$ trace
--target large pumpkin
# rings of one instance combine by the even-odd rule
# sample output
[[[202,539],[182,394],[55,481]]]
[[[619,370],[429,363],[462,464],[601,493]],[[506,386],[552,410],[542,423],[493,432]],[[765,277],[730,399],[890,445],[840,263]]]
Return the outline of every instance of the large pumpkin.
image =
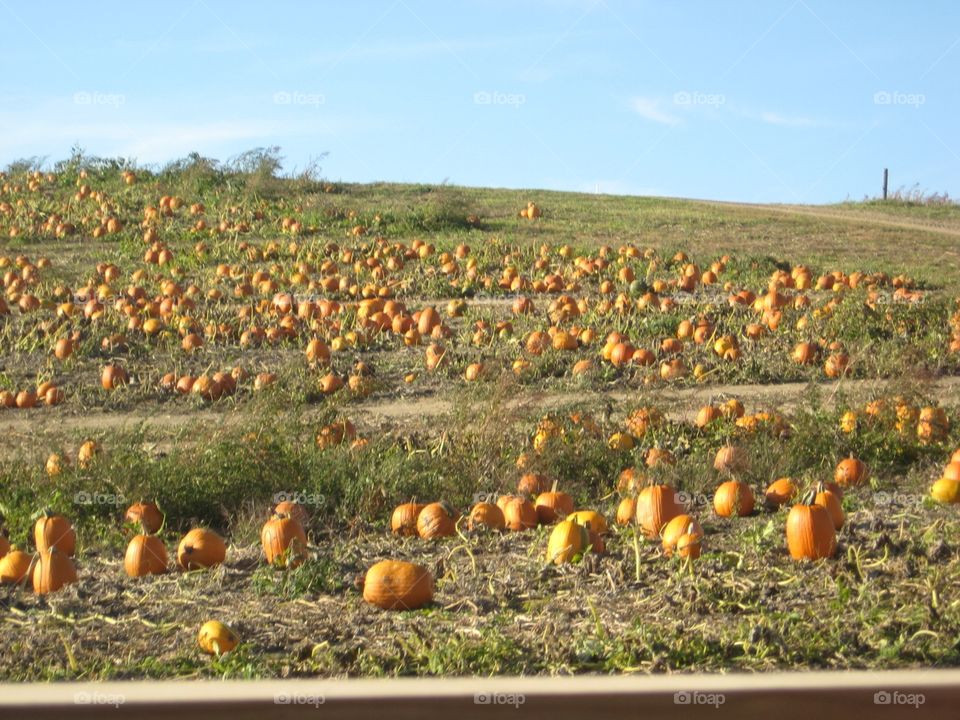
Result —
[[[537,496],[535,503],[536,513],[541,524],[550,524],[568,515],[574,511],[574,503],[572,497],[566,493],[558,491],[548,491]]]
[[[840,461],[837,466],[835,472],[835,480],[842,488],[859,486],[869,479],[869,470],[865,463],[851,455],[851,456]]]
[[[127,548],[124,561],[124,569],[129,577],[141,577],[153,574],[162,574],[167,572],[168,556],[166,549],[162,541],[156,535],[138,534],[132,538]]]
[[[471,530],[485,529],[490,530],[502,530],[506,528],[506,523],[503,511],[497,505],[487,502],[478,502],[471,510],[468,520],[468,528]]]
[[[307,538],[302,526],[299,522],[287,514],[276,514],[265,523],[261,532],[261,541],[268,564],[280,567],[296,567],[301,564],[307,555]]]
[[[405,536],[412,536],[418,534],[417,527],[417,520],[420,513],[427,505],[413,502],[409,502],[397,506],[394,510],[391,517],[391,529],[394,534]]]
[[[714,510],[720,517],[749,516],[754,508],[754,495],[749,485],[739,480],[730,480],[721,484],[714,495]]]
[[[134,524],[139,523],[142,527],[144,533],[149,534],[157,533],[163,525],[164,516],[157,505],[152,502],[141,502],[133,503],[127,510],[125,516],[126,521]]]
[[[502,510],[506,526],[509,530],[516,531],[522,531],[535,528],[538,522],[538,514],[536,509],[532,503],[524,498],[514,498],[505,504]]]
[[[677,501],[674,489],[667,485],[656,483],[643,489],[637,499],[636,512],[636,519],[646,537],[650,539],[657,539],[664,525],[682,512],[682,508]]]
[[[416,609],[430,602],[433,596],[433,579],[428,570],[420,565],[403,561],[383,560],[370,567],[366,574],[363,589],[363,597],[366,602],[387,610],[409,610]]]
[[[197,528],[188,532],[179,543],[177,554],[177,562],[180,567],[189,570],[212,567],[224,562],[226,555],[226,545],[222,537],[212,530],[201,528]]]
[[[546,553],[546,561],[557,564],[569,563],[577,556],[583,553],[590,543],[589,531],[586,527],[568,519],[557,524],[551,533]]]
[[[38,594],[45,594],[57,591],[66,585],[77,581],[76,570],[69,556],[55,546],[51,546],[50,548],[40,551],[33,569],[33,583],[34,591]]]
[[[426,539],[450,536],[455,535],[456,521],[459,516],[454,509],[444,502],[435,502],[425,506],[418,515],[417,524],[417,530],[420,537]]]
[[[834,523],[827,509],[814,503],[815,495],[811,492],[802,502],[793,506],[788,514],[786,526],[786,537],[788,549],[792,558],[796,560],[813,560],[832,557],[836,549],[836,533]]]
[[[0,561],[0,583],[9,583],[18,584],[24,581],[29,575],[33,562],[33,558],[29,554],[17,549],[11,549]]]
[[[778,508],[793,500],[797,493],[797,487],[791,478],[785,477],[776,480],[770,484],[766,490],[764,499],[766,504],[770,507]]]
[[[45,510],[37,520],[34,527],[34,539],[38,551],[42,552],[50,548],[55,547],[70,557],[75,553],[76,543],[76,535],[71,523],[66,517]]]

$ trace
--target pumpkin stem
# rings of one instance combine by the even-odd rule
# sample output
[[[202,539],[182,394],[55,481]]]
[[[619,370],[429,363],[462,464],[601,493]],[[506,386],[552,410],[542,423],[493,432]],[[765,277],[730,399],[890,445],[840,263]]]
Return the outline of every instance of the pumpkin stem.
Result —
[[[801,504],[810,506],[815,505],[816,495],[817,494],[816,490],[810,490],[803,498],[801,501]]]

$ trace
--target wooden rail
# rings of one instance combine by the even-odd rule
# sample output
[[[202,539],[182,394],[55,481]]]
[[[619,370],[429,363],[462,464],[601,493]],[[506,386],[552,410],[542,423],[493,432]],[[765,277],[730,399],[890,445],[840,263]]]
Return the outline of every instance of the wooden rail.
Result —
[[[622,719],[681,718],[791,720],[823,720],[830,717],[908,718],[960,718],[960,670],[884,672],[817,672],[711,675],[663,675],[653,676],[362,680],[198,681],[20,684],[0,684],[0,717],[21,720],[54,720],[62,718],[134,718],[138,720],[260,720],[268,718],[317,718],[393,720],[422,719],[427,715],[460,720],[507,718],[615,718]]]

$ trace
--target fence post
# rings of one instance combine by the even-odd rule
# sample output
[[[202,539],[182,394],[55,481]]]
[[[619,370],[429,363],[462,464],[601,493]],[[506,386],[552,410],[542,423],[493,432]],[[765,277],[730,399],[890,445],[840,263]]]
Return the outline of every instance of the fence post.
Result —
[[[888,190],[888,169],[884,167],[883,176],[883,186],[882,191],[883,201],[887,200]]]

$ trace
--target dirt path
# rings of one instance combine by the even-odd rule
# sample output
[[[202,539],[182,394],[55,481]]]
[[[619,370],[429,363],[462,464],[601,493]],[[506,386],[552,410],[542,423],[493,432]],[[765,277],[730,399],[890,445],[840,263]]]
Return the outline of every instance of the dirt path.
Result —
[[[845,212],[813,206],[795,205],[773,205],[716,201],[698,201],[708,205],[760,211],[811,217],[826,220],[875,225],[947,235],[953,237],[960,237],[960,228],[953,227],[906,219],[892,219],[889,215],[868,211],[859,211]]]
[[[529,392],[513,396],[502,405],[501,411],[546,410],[585,401],[596,406],[606,401],[615,404],[638,399],[645,395],[676,419],[692,419],[700,406],[724,397],[735,397],[743,401],[749,411],[763,409],[788,410],[797,406],[814,387],[807,383],[785,383],[779,384],[710,385],[676,388],[664,386],[648,392],[631,388],[602,391]],[[110,430],[131,430],[140,426],[160,434],[171,434],[184,428],[202,424],[206,433],[229,428],[251,419],[243,404],[197,410],[171,409],[79,415],[67,415],[43,410],[25,413],[11,411],[0,413],[0,445],[25,443],[39,435],[63,435]],[[452,413],[459,398],[437,393],[414,398],[377,398],[345,407],[344,413],[365,425],[377,426],[418,423]],[[816,387],[827,405],[831,405],[838,394],[861,399],[878,390],[895,393],[906,389],[905,380],[868,380],[835,381],[818,383]],[[942,402],[960,401],[960,377],[952,376],[928,381],[915,381],[914,388],[920,383],[927,394],[935,394]],[[323,406],[307,410],[302,417],[308,421],[323,410]],[[493,406],[484,403],[477,406],[481,412]]]
[[[678,388],[660,388],[650,393],[654,402],[679,418],[692,419],[700,406],[725,397],[735,397],[744,402],[747,408],[788,410],[797,406],[806,394],[814,391],[809,383],[785,383],[779,384],[710,385]],[[431,396],[415,402],[405,399],[386,399],[360,404],[356,414],[377,417],[396,422],[418,417],[443,415],[454,410],[454,400]],[[618,403],[642,397],[642,392],[634,388],[586,393],[581,391],[529,393],[514,397],[506,403],[506,409],[522,409],[540,407],[544,410],[587,400],[593,403],[607,401]],[[816,387],[829,407],[839,393],[856,398],[863,397],[880,388],[889,388],[890,393],[903,390],[903,380],[893,381],[868,379],[817,383]],[[931,381],[927,384],[927,390],[936,394],[943,401],[960,400],[960,378],[951,376]]]

